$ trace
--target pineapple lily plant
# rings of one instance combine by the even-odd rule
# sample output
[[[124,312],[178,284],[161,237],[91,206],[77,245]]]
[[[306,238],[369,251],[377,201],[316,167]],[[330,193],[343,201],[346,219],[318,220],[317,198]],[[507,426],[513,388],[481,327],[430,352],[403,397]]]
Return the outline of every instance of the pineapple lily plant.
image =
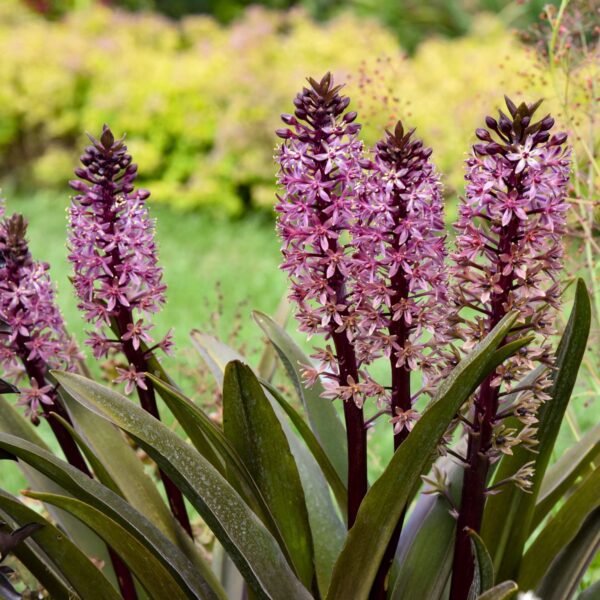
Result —
[[[278,152],[277,230],[282,243],[282,268],[290,278],[290,298],[299,330],[317,342],[307,357],[278,320],[255,312],[257,331],[269,340],[259,364],[251,365],[235,348],[196,330],[191,339],[216,380],[222,396],[222,419],[217,422],[183,392],[160,363],[160,354],[174,351],[170,331],[155,339],[151,317],[166,300],[146,191],[134,188],[137,169],[124,143],[106,127],[82,155],[69,215],[69,256],[80,310],[91,327],[84,344],[105,367],[102,384],[91,377],[83,352],[69,336],[56,305],[48,267],[29,254],[24,217],[3,215],[0,225],[0,359],[4,370],[0,401],[0,458],[16,460],[30,484],[20,497],[0,489],[0,560],[27,571],[52,598],[363,599],[504,599],[529,591],[546,600],[595,597],[598,585],[579,593],[580,583],[600,541],[599,425],[553,462],[551,456],[585,350],[592,316],[587,290],[582,280],[571,285],[572,307],[565,330],[557,331],[557,315],[566,287],[560,279],[571,159],[565,134],[555,133],[552,116],[538,117],[539,104],[507,102],[497,118],[488,117],[466,162],[466,191],[452,235],[444,227],[442,185],[428,147],[401,121],[371,149],[362,146],[358,116],[329,73],[319,81],[311,79],[294,100],[295,113],[284,115]],[[375,428],[385,435],[394,454],[379,476],[370,480],[368,444]],[[1,566],[0,598],[21,598],[11,567]],[[276,383],[284,376],[292,385],[287,391]]]

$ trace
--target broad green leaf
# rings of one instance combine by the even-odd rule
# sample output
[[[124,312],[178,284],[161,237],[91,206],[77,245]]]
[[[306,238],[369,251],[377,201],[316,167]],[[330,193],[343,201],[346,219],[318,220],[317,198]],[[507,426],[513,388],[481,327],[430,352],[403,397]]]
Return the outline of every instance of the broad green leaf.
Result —
[[[480,595],[476,600],[508,600],[516,595],[519,589],[519,588],[515,582],[509,580],[501,583]]]
[[[469,598],[476,599],[482,593],[487,591],[493,587],[494,583],[494,570],[491,557],[482,539],[475,531],[470,529],[467,533],[470,537],[475,559],[475,568],[473,584],[469,593]]]
[[[266,381],[261,381],[263,386],[277,402],[285,412],[294,426],[296,428],[314,457],[331,488],[336,498],[339,507],[346,520],[347,502],[347,490],[345,485],[313,432],[301,416],[282,395],[275,387]]]
[[[195,546],[193,542],[175,519],[160,494],[158,488],[145,471],[143,465],[121,431],[112,424],[72,399],[65,389],[60,389],[61,398],[72,419],[84,453],[93,466],[98,479],[105,485],[123,497],[140,513],[150,520],[167,538],[178,546],[198,568],[205,579],[211,583],[211,588],[218,584],[207,562]]]
[[[539,583],[552,562],[558,554],[575,536],[589,514],[600,506],[600,466],[594,472],[587,477],[577,489],[565,502],[556,514],[552,516],[533,542],[524,555],[520,566],[518,582],[522,589],[534,589]]]
[[[232,361],[225,369],[223,385],[223,425],[225,434],[243,460],[266,500],[275,518],[295,569],[304,585],[310,587],[313,576],[312,545],[310,528],[303,490],[299,474],[286,437],[279,421],[259,382],[249,367],[238,361]]]
[[[202,410],[175,388],[149,374],[151,379],[167,405],[182,427],[196,448],[233,486],[247,503],[261,519],[274,536],[280,541],[280,532],[271,511],[251,474],[232,444],[220,428],[208,418]],[[203,453],[205,443],[209,443],[214,450],[217,464],[213,464],[212,460]]]
[[[507,486],[501,493],[487,499],[481,534],[493,558],[498,580],[516,579],[525,544],[532,531],[533,516],[540,489],[554,446],[558,432],[576,380],[578,370],[585,351],[591,322],[591,309],[589,296],[583,280],[578,280],[575,297],[570,317],[556,354],[556,369],[552,374],[553,382],[549,392],[552,398],[540,408],[537,453],[533,454],[517,446],[512,457],[503,457],[495,474],[497,481],[511,476],[528,461],[534,460],[536,472],[531,493],[526,493],[514,486]]]
[[[574,597],[581,581],[590,563],[600,548],[600,509],[597,509],[588,516],[577,534],[561,552],[555,557],[537,589],[537,594],[545,600],[567,600]],[[598,595],[590,596],[590,600],[597,599]],[[579,599],[583,598],[586,594],[580,594]]]
[[[346,533],[345,527],[335,510],[331,500],[328,488],[318,464],[287,425],[287,421],[279,406],[283,400],[275,388],[263,380],[265,392],[282,426],[298,468],[304,492],[313,541],[314,559],[319,588],[322,593],[328,588],[333,565],[338,555]],[[222,356],[236,354],[219,342],[218,353],[213,346],[213,372],[218,382],[222,382],[225,365]],[[187,418],[188,425],[193,418],[193,404],[188,400],[185,406],[191,411]],[[305,424],[305,428],[318,444],[309,428]],[[273,535],[280,536],[279,531]],[[184,399],[179,395],[180,402]],[[204,338],[204,343],[210,343]],[[236,457],[238,453],[233,450]],[[222,432],[218,430],[222,437]]]
[[[84,598],[96,597],[108,600],[120,598],[116,590],[82,551],[67,537],[49,521],[8,493],[0,490],[0,509],[20,525],[27,523],[39,523],[43,527],[32,535],[35,545],[29,540],[24,544],[30,551],[21,553],[18,547],[14,553],[38,580],[54,595],[70,593],[61,580],[64,579],[71,586],[71,590]],[[32,552],[35,560],[28,560]],[[36,551],[35,546],[39,547],[42,553]]]
[[[579,477],[592,468],[592,463],[600,454],[600,423],[590,430],[575,444],[569,447],[548,470],[542,482],[534,514],[531,528],[535,529],[556,504],[561,497],[567,492]]]
[[[116,586],[116,579],[113,571],[109,554],[105,544],[97,535],[79,521],[67,513],[49,505],[48,510],[52,517],[68,535],[87,555],[96,557],[104,563],[104,572]],[[13,406],[0,395],[0,431],[17,436],[49,452],[49,448],[33,427]],[[23,473],[29,485],[34,488],[52,493],[64,494],[68,493],[53,480],[36,471],[27,464],[19,461],[18,466]]]
[[[456,525],[456,520],[450,514],[451,507],[447,499],[441,495],[421,494],[402,531],[396,562],[398,567],[392,569],[391,590],[390,600],[408,600],[419,597],[435,600],[441,598],[451,573]],[[438,469],[447,475],[450,497],[456,506],[460,501],[464,468],[454,460],[443,456],[436,463]]]
[[[495,352],[515,322],[516,313],[509,313],[452,372],[441,385],[435,397],[414,427],[410,435],[395,453],[385,471],[369,490],[360,507],[355,524],[350,530],[345,544],[335,566],[331,585],[327,598],[331,600],[346,598],[362,600],[367,598],[381,559],[406,503],[411,490],[416,484],[425,467],[429,464],[439,442],[456,413],[485,377],[499,365],[498,360],[505,358],[505,352]],[[520,347],[512,343],[511,350],[516,352]]]
[[[344,427],[332,402],[321,397],[324,390],[319,382],[310,388],[306,387],[303,382],[301,371],[301,366],[311,364],[310,360],[282,327],[265,314],[255,310],[253,314],[256,321],[276,349],[303,406],[307,414],[310,425],[320,443],[343,483],[347,485],[347,445]]]
[[[277,543],[258,518],[226,480],[191,446],[157,420],[113,390],[74,374],[60,372],[56,376],[73,397],[86,406],[109,419],[132,436],[169,476],[188,498],[228,552],[252,589],[259,597],[286,600],[310,598],[310,594],[294,575]]]
[[[307,448],[286,423],[284,412],[268,392],[267,394],[281,423],[297,465],[305,497],[312,537],[315,567],[318,587],[323,598],[329,587],[334,564],[341,550],[346,534],[346,526],[335,509],[327,483],[319,466],[313,456]]]
[[[27,491],[25,495],[56,506],[74,515],[93,530],[111,547],[115,550],[148,593],[150,597],[159,600],[166,598],[177,600],[183,600],[189,597],[173,578],[169,572],[163,565],[148,549],[126,530],[113,520],[100,511],[85,503],[73,498],[51,494]]]
[[[224,598],[219,589],[214,590],[202,577],[194,564],[143,515],[138,512],[122,498],[97,481],[90,478],[77,469],[46,451],[20,438],[8,434],[0,433],[0,448],[27,463],[81,501],[86,503],[112,519],[125,529],[150,551],[165,567],[178,582],[181,588],[187,590],[190,595],[205,598]],[[60,494],[50,494],[50,496],[60,496]],[[72,375],[86,381],[83,377]]]

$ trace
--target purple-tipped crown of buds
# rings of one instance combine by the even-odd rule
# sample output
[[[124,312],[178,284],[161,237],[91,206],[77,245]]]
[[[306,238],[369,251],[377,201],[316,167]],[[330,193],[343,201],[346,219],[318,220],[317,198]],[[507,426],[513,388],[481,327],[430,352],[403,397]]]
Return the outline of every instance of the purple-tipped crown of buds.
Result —
[[[277,132],[283,140],[277,158],[280,167],[278,179],[282,191],[276,209],[279,214],[278,229],[282,242],[283,263],[281,268],[288,273],[291,283],[291,299],[296,305],[300,329],[308,334],[323,333],[327,337],[342,336],[352,338],[355,328],[353,311],[345,281],[350,272],[351,258],[345,235],[349,230],[353,219],[353,199],[354,187],[360,179],[362,144],[356,137],[361,127],[355,123],[356,113],[347,111],[349,99],[340,94],[341,86],[335,85],[329,73],[319,81],[309,78],[309,87],[305,87],[293,101],[296,109],[293,115],[283,115],[282,119],[288,127]],[[321,360],[331,352],[318,353],[324,368],[325,384],[331,384],[332,396],[344,395],[345,399],[353,398],[359,403],[356,377],[351,383],[345,377],[343,395],[339,388],[338,373],[335,359]]]
[[[352,234],[356,251],[353,259],[353,272],[355,280],[354,299],[360,331],[357,341],[358,357],[367,364],[382,355],[392,359],[394,368],[413,370],[420,365],[426,373],[431,363],[427,360],[422,334],[426,331],[433,335],[441,318],[441,309],[447,298],[442,190],[439,178],[430,160],[431,150],[424,147],[421,141],[413,137],[414,129],[406,132],[399,121],[395,129],[376,145],[373,160],[367,169],[357,200],[357,218]]]
[[[10,327],[10,332],[0,334],[0,363],[4,372],[17,381],[24,378],[31,387],[23,387],[19,404],[26,406],[26,413],[34,423],[38,423],[40,409],[53,404],[55,399],[55,391],[52,386],[46,384],[45,379],[49,369],[72,370],[80,356],[77,346],[66,333],[62,316],[55,302],[55,291],[49,275],[49,266],[45,263],[33,261],[26,238],[27,222],[19,213],[0,220],[0,317]]]
[[[154,238],[154,221],[149,218],[146,202],[150,192],[134,189],[137,168],[122,139],[116,141],[109,127],[105,126],[99,141],[90,136],[91,141],[81,158],[82,167],[74,172],[80,178],[69,183],[78,193],[72,200],[70,211],[70,259],[74,267],[73,282],[87,321],[95,326],[86,343],[91,346],[95,357],[99,358],[107,355],[111,349],[121,349],[124,342],[137,351],[142,343],[149,344],[153,341],[149,333],[152,326],[144,321],[144,315],[157,311],[164,302],[165,286],[162,282],[162,271],[157,262],[157,250]],[[141,375],[131,370],[122,369],[118,380],[128,383],[128,391],[141,381]],[[115,336],[105,330],[111,323],[118,328],[121,338],[115,340]],[[159,345],[167,350],[170,343],[168,336]]]
[[[537,121],[533,117],[540,103],[517,105],[507,98],[508,115],[500,110],[498,119],[486,117],[486,129],[478,129],[476,133],[481,142],[473,146],[473,154],[467,159],[466,196],[460,205],[457,232],[456,251],[453,255],[453,300],[459,310],[465,307],[478,314],[473,320],[458,316],[452,334],[464,340],[467,349],[477,343],[508,311],[515,309],[519,312],[518,329],[538,334],[539,344],[532,344],[498,369],[490,385],[497,390],[503,384],[507,390],[534,366],[534,361],[550,362],[550,348],[546,338],[553,332],[553,313],[559,302],[560,290],[557,276],[562,264],[562,236],[565,230],[571,152],[565,146],[566,134],[549,134],[555,121],[549,115]],[[522,392],[519,401],[508,406],[496,398],[492,412],[511,410],[525,423],[525,433],[531,435],[528,427],[534,423],[537,406],[545,399],[542,387]],[[495,444],[489,453],[497,455],[517,442],[501,431],[503,426],[494,423],[501,444]]]

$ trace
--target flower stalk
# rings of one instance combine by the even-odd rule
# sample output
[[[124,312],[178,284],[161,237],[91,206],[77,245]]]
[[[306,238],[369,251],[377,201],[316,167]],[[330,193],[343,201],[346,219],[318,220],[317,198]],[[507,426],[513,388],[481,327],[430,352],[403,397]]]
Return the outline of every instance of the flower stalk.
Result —
[[[136,390],[141,406],[154,417],[160,419],[153,384],[144,376],[148,369],[148,352],[145,345],[153,342],[149,332],[153,326],[147,322],[149,315],[157,311],[164,302],[165,286],[162,282],[162,271],[158,264],[153,222],[149,217],[145,201],[150,194],[145,190],[133,190],[137,169],[123,140],[115,140],[111,130],[105,125],[99,141],[90,136],[92,144],[87,147],[81,158],[82,166],[74,172],[80,178],[69,183],[77,192],[70,209],[70,259],[74,267],[73,284],[80,300],[79,307],[84,313],[87,321],[95,326],[86,341],[96,358],[106,357],[111,353],[122,352],[127,360],[126,367],[117,367],[116,383],[124,383],[126,394]],[[172,513],[191,538],[192,530],[182,493],[163,471],[159,470]],[[156,346],[167,353],[172,344],[170,332]]]
[[[569,174],[569,151],[564,148],[567,135],[548,133],[555,122],[549,115],[536,122],[532,119],[540,103],[516,105],[506,98],[509,116],[500,111],[498,120],[487,116],[485,129],[478,129],[476,133],[481,142],[473,146],[473,154],[467,161],[467,195],[460,208],[456,253],[452,256],[453,300],[459,311],[464,307],[480,307],[480,316],[471,321],[456,314],[451,335],[465,341],[464,348],[468,350],[496,325],[509,310],[519,310],[520,318],[508,341],[525,328],[537,335],[539,343],[536,348],[529,347],[505,363],[483,382],[473,400],[468,437],[467,464],[458,519],[450,600],[466,600],[474,575],[474,562],[468,530],[480,531],[488,484],[489,466],[518,443],[529,449],[535,445],[536,414],[540,404],[546,400],[547,374],[542,375],[532,390],[522,390],[514,404],[505,405],[506,392],[539,362],[551,365],[551,350],[547,339],[553,332],[553,309],[558,308],[560,289],[556,281],[562,258],[562,235],[565,229],[566,197]],[[507,431],[501,422],[510,412],[523,424],[520,431]],[[520,475],[513,480],[525,490],[528,484]]]
[[[308,379],[324,374],[327,398],[342,398],[346,426],[348,461],[348,528],[353,524],[361,502],[367,490],[367,440],[362,407],[366,393],[352,341],[355,334],[355,315],[351,300],[353,291],[348,288],[351,260],[344,237],[350,229],[352,218],[353,190],[361,175],[360,162],[362,147],[356,136],[361,126],[355,123],[356,112],[347,112],[349,99],[341,95],[330,74],[326,74],[320,81],[309,79],[309,87],[303,89],[294,100],[296,109],[294,115],[282,115],[283,122],[289,126],[276,132],[283,140],[278,157],[280,167],[279,182],[283,191],[276,208],[279,214],[278,225],[284,259],[282,267],[290,276],[291,286],[290,299],[296,304],[300,330],[310,334],[320,333],[333,342],[335,353],[328,348],[314,355],[320,364],[316,371],[307,368]]]

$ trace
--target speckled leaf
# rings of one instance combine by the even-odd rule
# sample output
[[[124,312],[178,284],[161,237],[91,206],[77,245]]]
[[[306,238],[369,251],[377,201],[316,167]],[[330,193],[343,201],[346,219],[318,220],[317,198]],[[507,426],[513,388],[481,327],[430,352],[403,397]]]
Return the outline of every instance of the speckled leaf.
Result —
[[[79,519],[98,534],[123,560],[144,588],[150,597],[159,600],[167,598],[171,600],[185,600],[189,597],[173,578],[169,572],[157,558],[141,543],[116,522],[98,510],[74,498],[38,492],[25,492],[28,496],[56,506],[70,513]],[[104,598],[98,592],[94,592],[94,597]]]
[[[515,582],[511,581],[506,581],[496,585],[496,586],[480,595],[476,600],[508,600],[514,597],[518,593],[519,588]]]
[[[26,462],[45,476],[53,480],[64,490],[101,512],[124,528],[150,551],[165,567],[178,582],[182,589],[187,589],[192,596],[223,600],[224,596],[218,588],[214,590],[201,576],[196,566],[144,516],[138,512],[122,498],[97,481],[90,478],[74,467],[35,445],[9,434],[0,433],[0,448],[18,457],[20,461]],[[61,494],[50,494],[57,497]]]
[[[73,397],[97,413],[105,416],[130,434],[169,476],[189,499],[233,559],[250,586],[259,597],[286,600],[310,598],[310,594],[293,573],[274,538],[226,480],[197,451],[169,429],[126,398],[113,390],[77,375],[69,373],[56,373],[57,378]]]
[[[77,593],[83,598],[90,598],[94,596],[108,600],[116,600],[120,597],[116,590],[82,551],[68,538],[49,521],[8,493],[0,490],[0,509],[5,512],[20,525],[33,522],[40,524],[41,528],[32,537],[34,544],[29,540],[22,545],[26,548],[17,548],[14,553],[35,577],[55,595]],[[69,587],[60,579],[68,582]],[[34,560],[30,560],[32,552]]]
[[[310,587],[313,577],[312,542],[303,489],[297,467],[280,423],[258,380],[249,367],[238,361],[232,361],[225,369],[223,385],[223,426],[225,434],[252,475],[274,516],[296,572],[305,585]]]

